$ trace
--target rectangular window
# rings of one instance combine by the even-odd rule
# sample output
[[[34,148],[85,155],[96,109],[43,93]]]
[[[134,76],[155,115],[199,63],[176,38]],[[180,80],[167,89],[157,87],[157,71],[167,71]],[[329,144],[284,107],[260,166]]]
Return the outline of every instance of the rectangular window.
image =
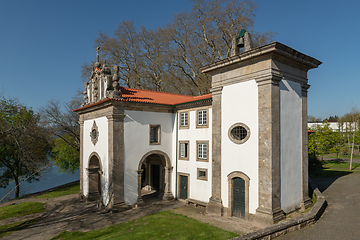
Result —
[[[201,109],[203,110],[198,110],[197,113],[197,127],[208,127],[208,118],[207,109]]]
[[[181,112],[180,115],[180,127],[188,127],[188,112]]]
[[[150,125],[150,144],[160,144],[160,125]]]
[[[189,157],[189,142],[187,141],[180,141],[179,144],[179,159],[182,160],[187,160],[189,159],[188,155]]]
[[[202,180],[207,181],[207,169],[199,168],[197,170],[197,178],[198,180]]]
[[[197,142],[197,160],[200,161],[208,161],[208,142]]]

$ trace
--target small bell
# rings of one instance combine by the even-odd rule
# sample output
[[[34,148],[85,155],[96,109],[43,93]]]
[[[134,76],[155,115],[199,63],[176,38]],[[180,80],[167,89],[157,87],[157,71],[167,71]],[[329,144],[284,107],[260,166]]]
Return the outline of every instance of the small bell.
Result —
[[[245,38],[241,37],[236,40],[238,40],[237,43],[237,47],[239,48],[243,48],[244,46],[244,39]]]

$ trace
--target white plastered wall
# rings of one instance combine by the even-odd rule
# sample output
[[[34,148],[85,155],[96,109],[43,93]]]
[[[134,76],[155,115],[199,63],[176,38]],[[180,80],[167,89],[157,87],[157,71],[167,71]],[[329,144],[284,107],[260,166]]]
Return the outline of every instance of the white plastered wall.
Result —
[[[300,84],[292,81],[282,80],[279,87],[280,89],[280,174],[281,178],[280,182],[281,186],[281,207],[286,213],[300,207],[302,199],[302,148],[301,125],[301,88]]]
[[[90,155],[94,152],[98,154],[100,158],[99,160],[101,163],[102,169],[101,169],[103,173],[101,177],[102,192],[101,193],[103,200],[104,205],[107,205],[109,200],[109,195],[108,190],[109,186],[108,160],[108,121],[106,117],[102,117],[84,121],[83,134],[83,187],[84,195],[87,196],[89,188],[88,183],[88,173],[87,169],[89,165],[89,160]],[[98,132],[99,134],[97,143],[94,145],[91,140],[90,133],[92,129],[94,121],[95,121],[98,128]]]
[[[234,171],[240,171],[247,175],[250,179],[249,194],[249,212],[255,214],[256,208],[258,208],[258,87],[256,81],[254,80],[244,82],[225,86],[222,91],[222,119],[221,142],[222,140],[221,161],[221,194],[224,207],[229,207],[228,204],[229,197],[228,180],[227,176]],[[245,142],[241,144],[237,144],[230,140],[228,136],[228,130],[234,123],[242,123],[247,125],[250,130],[250,138]]]
[[[173,137],[175,114],[171,113],[146,112],[144,111],[132,111],[126,110],[125,113],[126,117],[124,119],[124,155],[125,159],[124,166],[124,175],[125,203],[129,205],[137,203],[138,193],[138,179],[137,172],[139,163],[143,156],[150,151],[155,150],[159,150],[167,154],[170,159],[172,168],[175,166],[175,162],[172,156]],[[161,124],[161,143],[158,145],[149,145],[149,124]],[[171,173],[171,186],[175,183],[174,170]]]
[[[207,107],[208,111],[208,128],[196,128],[196,124],[197,110],[189,110],[189,117],[188,121],[189,125],[189,129],[179,129],[178,134],[178,141],[189,141],[189,160],[178,160],[178,172],[190,174],[189,180],[189,193],[188,198],[189,198],[205,202],[208,202],[211,195],[211,182],[212,166],[211,162],[212,156],[212,109]],[[197,150],[196,141],[209,141],[208,148],[209,148],[208,153],[208,162],[196,161],[197,155]],[[197,179],[197,169],[200,168],[207,169],[207,181]],[[177,152],[179,156],[179,148]],[[178,156],[175,158],[178,159]]]

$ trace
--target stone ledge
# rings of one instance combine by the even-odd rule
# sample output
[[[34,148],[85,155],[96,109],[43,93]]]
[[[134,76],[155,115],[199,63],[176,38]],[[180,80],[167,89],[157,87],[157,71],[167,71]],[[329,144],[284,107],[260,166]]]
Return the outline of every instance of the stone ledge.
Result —
[[[205,207],[207,206],[207,203],[202,201],[189,198],[186,200],[186,203],[187,205],[192,204],[196,206],[196,207],[200,206]]]
[[[320,217],[324,211],[327,205],[325,198],[323,195],[309,178],[309,183],[315,194],[317,198],[317,200],[315,204],[310,211],[306,214],[296,218],[290,220],[275,224],[269,227],[250,233],[237,237],[231,239],[233,240],[256,239],[271,239],[302,228],[316,222]]]

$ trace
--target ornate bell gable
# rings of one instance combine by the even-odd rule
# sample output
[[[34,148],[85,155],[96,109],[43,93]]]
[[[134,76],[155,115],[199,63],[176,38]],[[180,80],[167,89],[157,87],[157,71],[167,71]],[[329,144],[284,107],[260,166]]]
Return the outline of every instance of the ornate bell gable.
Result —
[[[119,81],[119,66],[113,66],[113,76],[111,69],[108,65],[107,67],[106,61],[101,65],[99,58],[99,53],[100,47],[97,47],[97,53],[96,62],[93,67],[91,74],[89,78],[89,81],[84,84],[85,89],[83,93],[85,102],[81,105],[84,106],[98,102],[106,98],[122,99],[122,95],[118,81]]]

